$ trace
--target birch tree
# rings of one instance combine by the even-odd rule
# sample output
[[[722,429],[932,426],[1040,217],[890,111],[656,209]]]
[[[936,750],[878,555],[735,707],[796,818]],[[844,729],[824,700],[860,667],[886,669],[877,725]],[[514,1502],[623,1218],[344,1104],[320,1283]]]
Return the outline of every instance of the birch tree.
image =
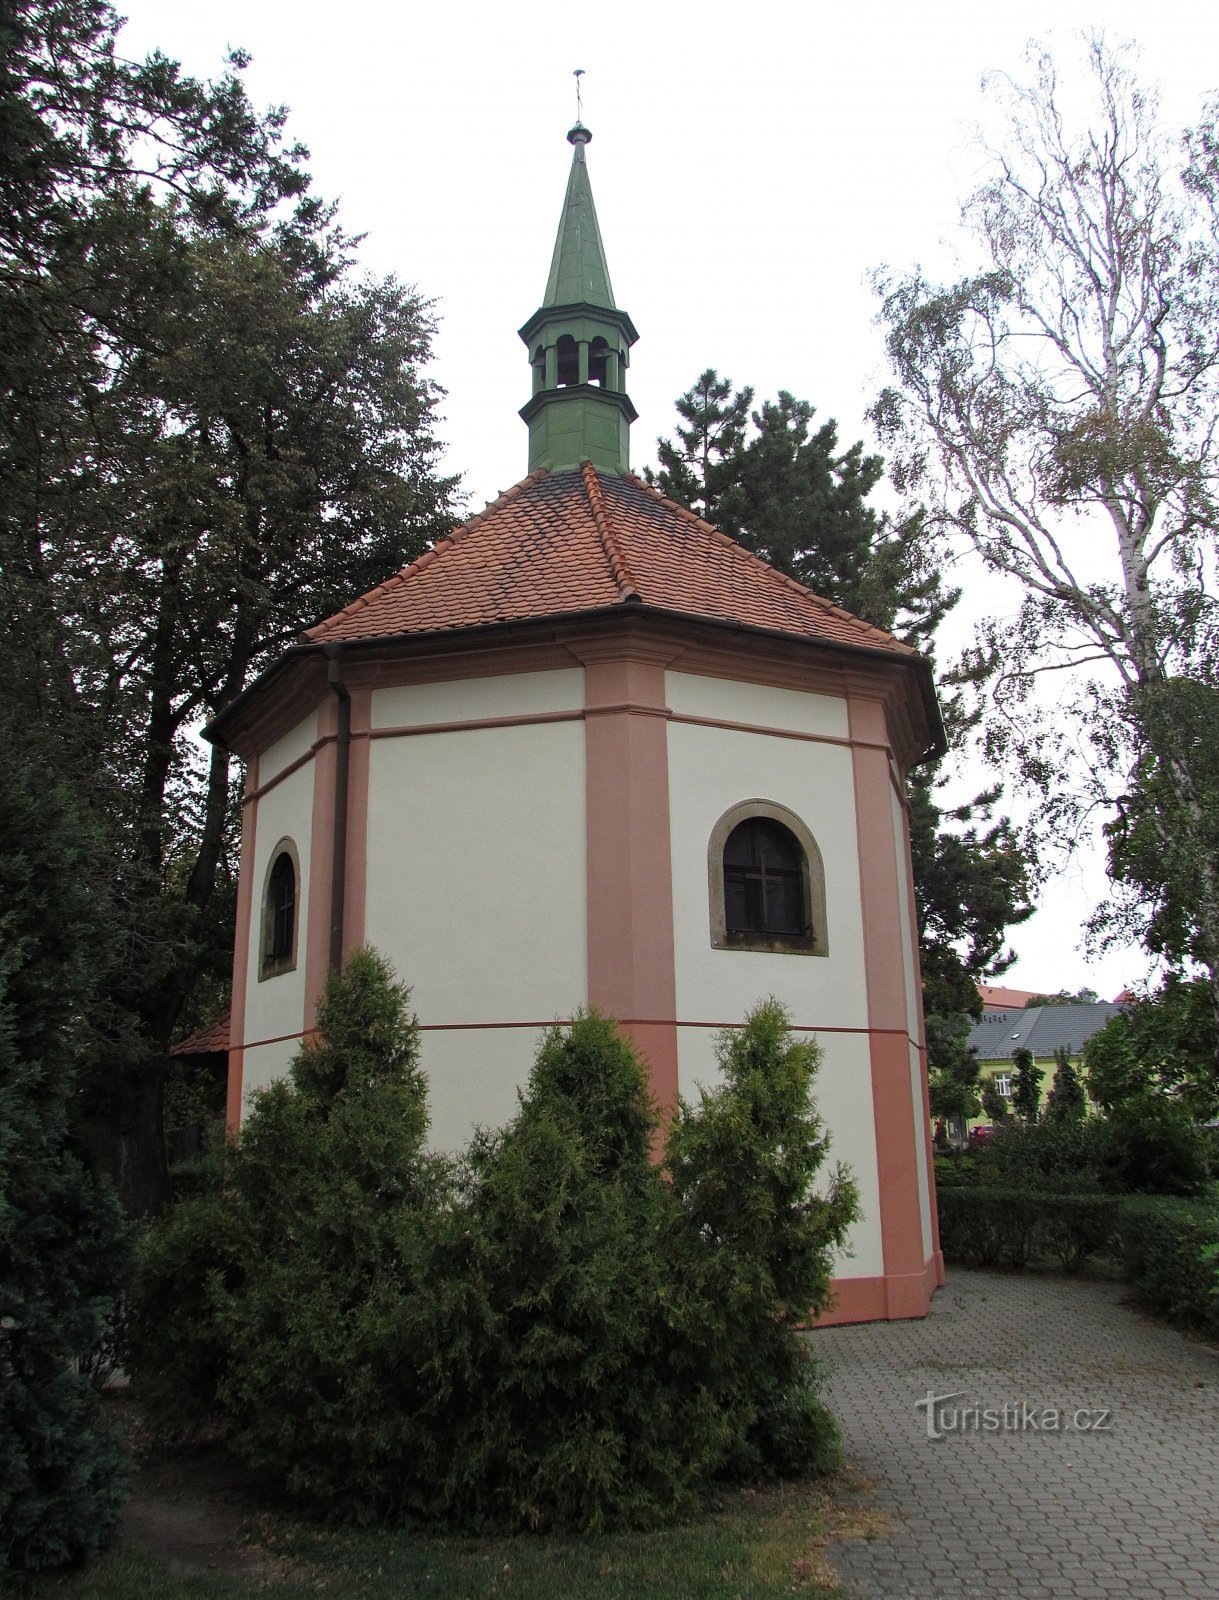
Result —
[[[1216,416],[1219,409],[1219,271],[1216,247],[1217,157],[1212,104],[1196,129],[1174,138],[1159,123],[1156,96],[1139,83],[1128,52],[1094,38],[1086,44],[1089,113],[1078,117],[1048,55],[1031,50],[1028,82],[998,76],[987,84],[1007,122],[1001,146],[987,149],[990,174],[962,208],[975,271],[951,284],[932,283],[919,271],[876,275],[895,383],[881,394],[871,414],[891,455],[897,485],[931,508],[932,525],[1020,587],[1016,617],[982,626],[974,668],[989,674],[992,697],[989,752],[1015,765],[1044,798],[1042,818],[1062,830],[1098,804],[1106,807],[1113,874],[1125,876],[1127,929],[1132,915],[1148,944],[1174,961],[1195,960],[1207,967],[1219,1027],[1219,864],[1197,743],[1169,730],[1180,684],[1212,689],[1216,681]],[[1125,844],[1127,817],[1138,818],[1140,872]],[[1168,804],[1149,799],[1149,782]]]

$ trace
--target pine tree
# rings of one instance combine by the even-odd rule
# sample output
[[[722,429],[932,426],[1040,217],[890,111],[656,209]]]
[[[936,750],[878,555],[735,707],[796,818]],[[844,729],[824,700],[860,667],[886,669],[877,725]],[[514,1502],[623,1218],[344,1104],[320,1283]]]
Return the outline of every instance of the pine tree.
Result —
[[[644,475],[672,499],[703,512],[723,531],[826,598],[930,653],[937,627],[960,597],[945,585],[921,513],[895,522],[869,505],[868,497],[883,475],[883,462],[857,442],[843,450],[833,419],[814,427],[815,408],[785,391],[753,410],[753,392],[708,369],[676,403],[680,421],[674,441],[658,440],[659,472]],[[961,1046],[971,1018],[981,1013],[975,980],[1000,973],[1014,958],[1005,948],[1006,930],[1030,916],[1029,862],[1008,819],[998,812],[1002,791],[996,786],[946,811],[936,799],[945,763],[934,761],[911,772],[908,782],[911,839],[932,1081],[954,1103],[977,1105]],[[967,731],[958,688],[945,683],[940,696],[950,739]]]
[[[1039,1118],[1041,1084],[1045,1075],[1044,1071],[1036,1066],[1032,1053],[1027,1048],[1021,1047],[1012,1052],[1013,1069],[1011,1098],[1014,1111],[1027,1126],[1035,1123]]]
[[[1046,1107],[1046,1118],[1058,1121],[1078,1121],[1086,1115],[1087,1101],[1085,1090],[1065,1047],[1059,1046],[1054,1051],[1055,1071]]]

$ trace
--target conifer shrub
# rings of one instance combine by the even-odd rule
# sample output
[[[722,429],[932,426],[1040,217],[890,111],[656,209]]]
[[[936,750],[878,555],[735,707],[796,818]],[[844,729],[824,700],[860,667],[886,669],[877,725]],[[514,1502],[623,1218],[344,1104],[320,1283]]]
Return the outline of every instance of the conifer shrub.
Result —
[[[828,1143],[809,1101],[817,1051],[791,1041],[782,1009],[769,1003],[720,1044],[724,1083],[681,1112],[670,1135],[667,1167],[652,1160],[657,1121],[642,1063],[611,1022],[593,1012],[545,1036],[514,1120],[474,1141],[461,1167],[426,1153],[426,1098],[406,996],[378,956],[362,951],[330,985],[318,1019],[324,1042],[305,1046],[287,1079],[259,1095],[228,1158],[222,1189],[154,1226],[142,1254],[138,1382],[163,1422],[217,1415],[233,1448],[301,1501],[354,1520],[422,1520],[482,1531],[653,1527],[696,1508],[717,1476],[820,1471],[836,1460],[837,1430],[817,1397],[815,1370],[796,1325],[827,1300],[831,1257],[855,1213],[854,1191],[841,1171],[814,1193]],[[175,1287],[193,1328],[169,1330]]]
[[[694,1507],[718,1455],[721,1426],[699,1391],[672,1383],[670,1303],[684,1292],[667,1272],[662,1221],[672,1196],[649,1155],[656,1118],[642,1064],[608,1019],[592,1012],[544,1038],[516,1119],[472,1152],[472,1185],[467,1216],[471,1248],[450,1270],[468,1275],[481,1311],[475,1341],[461,1352],[459,1371],[446,1371],[436,1421],[449,1440],[450,1458],[437,1509],[466,1526],[544,1529],[655,1525]],[[440,1353],[442,1329],[425,1341]],[[456,1427],[451,1397],[460,1394]]]
[[[107,1331],[129,1258],[130,1234],[111,1187],[87,1170],[68,1116],[80,1056],[82,1026],[95,992],[91,942],[104,936],[105,898],[95,881],[89,825],[70,793],[45,764],[43,749],[29,749],[0,767],[0,1046],[0,1588],[8,1578],[83,1561],[106,1543],[118,1519],[130,1480],[125,1450],[101,1413],[86,1365]]]
[[[140,1253],[133,1360],[140,1394],[163,1431],[174,1433],[210,1415],[222,1420],[236,1453],[280,1480],[290,1493],[359,1519],[400,1512],[410,1503],[411,1462],[422,1442],[414,1420],[421,1401],[415,1352],[398,1340],[404,1305],[418,1292],[433,1250],[434,1223],[452,1187],[447,1164],[424,1151],[427,1123],[425,1088],[407,993],[375,952],[359,951],[329,981],[317,1015],[321,1039],[306,1041],[286,1078],[261,1091],[225,1161],[222,1186],[215,1195],[187,1201],[151,1229]],[[189,1326],[182,1326],[174,1303],[189,1310]]]
[[[1060,1045],[1054,1050],[1055,1070],[1052,1085],[1046,1104],[1045,1117],[1051,1121],[1080,1121],[1087,1115],[1087,1097],[1083,1084],[1066,1048]]]
[[[810,1098],[820,1055],[814,1042],[793,1040],[788,1013],[771,999],[752,1010],[741,1030],[727,1030],[717,1044],[722,1083],[679,1111],[668,1137],[667,1162],[677,1207],[669,1223],[669,1249],[688,1296],[685,1356],[698,1364],[728,1433],[724,1470],[743,1479],[769,1474],[784,1476],[827,1470],[837,1460],[837,1427],[817,1397],[814,1364],[797,1326],[829,1304],[833,1256],[859,1212],[856,1190],[842,1166],[829,1172],[820,1191],[814,1186],[828,1156],[829,1138]]]

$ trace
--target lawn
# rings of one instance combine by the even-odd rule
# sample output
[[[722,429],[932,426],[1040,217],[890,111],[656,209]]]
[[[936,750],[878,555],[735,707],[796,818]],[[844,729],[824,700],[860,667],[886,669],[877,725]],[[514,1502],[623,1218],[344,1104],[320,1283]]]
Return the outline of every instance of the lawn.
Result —
[[[761,1600],[794,1594],[821,1598],[836,1592],[824,1548],[831,1538],[876,1536],[885,1530],[876,1513],[858,1504],[838,1504],[844,1494],[856,1499],[860,1484],[841,1477],[830,1482],[726,1493],[718,1506],[696,1521],[660,1532],[577,1538],[475,1538],[380,1530],[324,1529],[249,1505],[228,1510],[233,1534],[225,1547],[202,1543],[192,1551],[183,1542],[183,1512],[202,1511],[201,1525],[207,1523],[206,1505],[193,1506],[180,1479],[174,1489],[176,1516],[163,1543],[145,1514],[120,1550],[102,1558],[84,1573],[39,1586],[35,1594],[48,1600],[240,1600],[257,1595],[265,1600],[304,1600],[321,1595],[387,1600],[426,1595],[441,1600],[566,1600],[620,1596],[641,1600]]]

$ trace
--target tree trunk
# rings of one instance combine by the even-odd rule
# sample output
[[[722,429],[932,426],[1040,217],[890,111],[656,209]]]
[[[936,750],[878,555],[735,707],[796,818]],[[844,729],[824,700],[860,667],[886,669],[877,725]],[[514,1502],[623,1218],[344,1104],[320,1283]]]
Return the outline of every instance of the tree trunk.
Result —
[[[138,1070],[122,1074],[114,1086],[111,1117],[113,1176],[121,1201],[129,1217],[156,1216],[170,1200],[170,1185],[163,1126],[164,1089],[167,1064],[163,1057],[145,1061]]]

